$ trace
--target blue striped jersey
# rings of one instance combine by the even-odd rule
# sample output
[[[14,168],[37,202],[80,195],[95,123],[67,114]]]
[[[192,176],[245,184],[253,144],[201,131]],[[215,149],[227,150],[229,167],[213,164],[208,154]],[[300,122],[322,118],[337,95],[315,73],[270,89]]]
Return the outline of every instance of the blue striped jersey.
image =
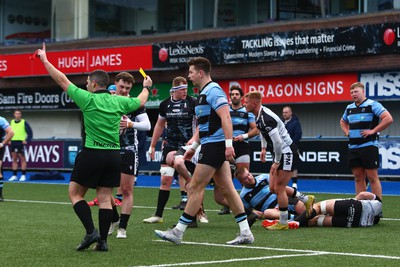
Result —
[[[269,174],[261,174],[253,178],[256,180],[255,188],[251,188],[243,187],[240,193],[241,198],[245,208],[253,208],[260,211],[264,212],[267,208],[274,208],[277,202],[277,195],[270,192],[269,185]]]
[[[383,112],[387,111],[379,102],[369,99],[367,99],[358,106],[354,103],[349,104],[346,109],[342,117],[343,120],[349,124],[349,148],[351,149],[364,147],[369,146],[378,146],[378,139],[376,134],[369,136],[365,138],[361,135],[361,131],[375,128],[379,123],[379,117]]]
[[[195,110],[196,115],[198,122],[200,140],[201,144],[220,142],[224,141],[225,137],[222,128],[221,120],[216,111],[220,108],[228,105],[228,102],[226,94],[218,84],[214,82],[210,82],[201,90],[197,100],[197,104]]]
[[[245,107],[242,107],[236,110],[234,110],[231,106],[230,109],[230,114],[232,122],[233,128],[233,137],[234,137],[245,134],[249,131],[249,123],[255,122],[255,117],[253,113],[250,113],[246,111]],[[248,140],[244,140],[242,141],[248,143]]]

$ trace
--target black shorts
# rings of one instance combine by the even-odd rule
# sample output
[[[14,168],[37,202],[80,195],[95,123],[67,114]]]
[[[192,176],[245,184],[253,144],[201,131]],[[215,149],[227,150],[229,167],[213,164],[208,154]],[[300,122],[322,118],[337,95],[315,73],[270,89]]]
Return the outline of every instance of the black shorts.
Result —
[[[4,156],[5,152],[5,147],[4,145],[1,149],[0,147],[0,162],[3,161]]]
[[[286,153],[281,155],[280,164],[278,168],[279,170],[292,171],[296,170],[298,168],[299,160],[299,154],[297,153]]]
[[[191,175],[193,175],[193,174],[195,170],[196,166],[193,162],[187,160],[186,159],[184,163],[186,168]]]
[[[193,175],[196,165],[190,160],[185,160],[184,163],[186,168],[191,175]],[[184,155],[186,152],[186,150],[181,146],[177,151],[175,155],[175,157],[180,156],[184,156]]]
[[[365,147],[352,149],[349,149],[348,154],[348,162],[350,169],[354,168],[361,167],[365,169],[375,169],[379,168],[379,151],[378,147],[374,146],[369,146]]]
[[[334,215],[332,218],[332,226],[337,227],[359,227],[362,209],[362,203],[354,199],[348,199],[344,200],[339,200],[335,201],[334,208]]]
[[[245,142],[233,142],[233,145],[235,153],[235,159],[236,159],[244,155],[250,155],[250,151],[249,144]]]
[[[225,151],[225,143],[224,141],[222,142],[217,142],[204,144],[201,146],[201,150],[199,154],[198,164],[199,163],[207,165],[208,165],[214,168],[219,169],[223,164],[226,160]]]
[[[184,155],[186,152],[186,150],[181,146],[177,151],[175,155],[175,157],[180,156],[184,156]]]
[[[14,152],[22,154],[24,153],[24,145],[22,141],[11,141],[10,150],[10,152]]]
[[[105,150],[84,148],[78,154],[76,158],[75,163],[71,176],[71,180],[83,186],[91,188],[102,187],[118,187],[120,184],[121,161],[120,150]]]
[[[139,163],[138,155],[135,153],[131,151],[125,151],[121,152],[121,173],[137,176]]]
[[[178,147],[164,147],[162,151],[162,155],[161,162],[162,165],[167,165],[166,160],[167,154],[172,151],[177,150],[178,150]]]

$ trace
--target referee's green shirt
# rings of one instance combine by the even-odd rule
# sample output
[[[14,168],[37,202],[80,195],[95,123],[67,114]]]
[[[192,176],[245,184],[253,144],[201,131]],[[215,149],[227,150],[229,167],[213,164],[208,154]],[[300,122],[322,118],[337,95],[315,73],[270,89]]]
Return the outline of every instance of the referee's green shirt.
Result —
[[[122,115],[127,114],[136,110],[140,107],[140,100],[137,98],[130,98],[123,96],[110,95],[106,89],[97,91],[94,93],[89,92],[80,88],[73,84],[70,84],[67,91],[68,94],[74,101],[83,113],[84,120],[85,136],[83,137],[84,147],[96,149],[118,150],[120,149],[119,138],[119,126]]]

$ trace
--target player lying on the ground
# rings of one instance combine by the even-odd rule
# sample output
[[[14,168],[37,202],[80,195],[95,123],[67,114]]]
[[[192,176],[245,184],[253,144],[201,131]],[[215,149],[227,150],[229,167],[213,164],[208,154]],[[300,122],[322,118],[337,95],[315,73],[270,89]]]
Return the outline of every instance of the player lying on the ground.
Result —
[[[382,202],[380,198],[374,194],[369,192],[363,191],[358,194],[355,198],[343,199],[332,199],[319,202],[313,206],[313,210],[308,218],[303,214],[295,219],[300,222],[300,226],[313,226],[336,227],[365,227],[372,226],[378,223],[382,214]]]
[[[382,201],[375,194],[364,191],[358,194],[355,198],[343,199],[331,199],[322,201],[314,204],[313,209],[309,217],[304,213],[294,219],[298,221],[301,227],[310,226],[337,227],[365,227],[372,226],[378,223],[382,214]],[[263,223],[264,228],[268,224],[267,222]]]
[[[277,208],[278,205],[277,200],[277,195],[270,191],[269,182],[269,174],[261,174],[255,177],[244,167],[240,167],[235,171],[235,176],[243,186],[240,195],[248,216],[249,225],[251,226],[258,219],[276,219],[280,218],[280,212]],[[289,205],[288,207],[289,215],[298,215],[311,210],[315,199],[313,195],[305,195],[298,191],[294,188],[286,186],[286,192],[289,197]]]

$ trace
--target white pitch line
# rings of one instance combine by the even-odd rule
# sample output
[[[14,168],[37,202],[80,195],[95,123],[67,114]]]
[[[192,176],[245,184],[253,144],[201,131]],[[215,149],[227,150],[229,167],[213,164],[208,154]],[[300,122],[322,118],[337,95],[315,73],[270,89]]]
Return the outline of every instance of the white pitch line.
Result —
[[[270,256],[258,257],[244,258],[240,258],[225,260],[204,261],[192,262],[175,263],[169,264],[148,265],[144,265],[136,266],[134,267],[164,267],[181,266],[200,265],[217,264],[234,262],[253,261],[282,258],[298,257],[311,256],[316,256],[320,254],[321,253],[311,253],[307,254],[296,254],[278,255]]]
[[[50,204],[67,205],[71,205],[71,203],[69,202],[62,202],[48,201],[32,200],[22,200],[10,199],[6,199],[5,202],[14,202],[29,203],[46,204]]]
[[[245,249],[251,249],[266,250],[281,251],[288,252],[288,251],[292,252],[307,253],[312,253],[320,255],[328,255],[326,254],[332,255],[351,256],[358,257],[375,258],[400,260],[400,256],[395,256],[379,255],[369,254],[347,253],[341,252],[323,251],[307,250],[295,249],[281,248],[267,247],[247,246],[249,245],[244,246],[230,245],[224,244],[220,244],[201,242],[188,242],[184,241],[186,242],[182,242],[182,244],[199,245],[205,246],[224,247],[236,248]],[[155,240],[153,241],[160,242],[165,242],[167,241],[161,240]]]
[[[31,200],[26,200],[10,199],[6,199],[5,202],[15,202],[28,203],[47,204],[54,204],[65,205],[69,205],[72,203],[68,202],[63,202],[49,201]],[[133,208],[144,209],[154,209],[157,207],[145,206],[133,206]],[[383,218],[380,220],[391,221],[400,221],[400,218]],[[218,212],[221,210],[206,210],[206,212]],[[167,207],[164,209],[168,210],[172,210],[172,208],[167,208]]]

